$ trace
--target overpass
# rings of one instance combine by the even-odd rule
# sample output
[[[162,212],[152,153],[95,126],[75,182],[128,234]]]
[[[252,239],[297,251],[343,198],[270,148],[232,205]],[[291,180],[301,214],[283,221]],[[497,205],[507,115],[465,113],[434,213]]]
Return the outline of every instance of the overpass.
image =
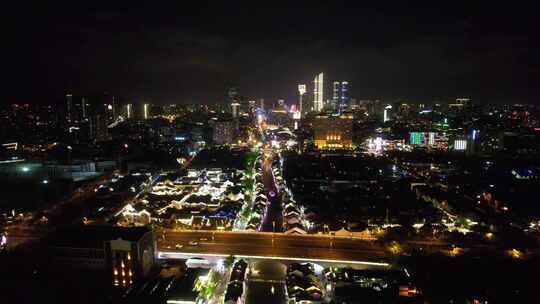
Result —
[[[310,261],[325,264],[341,264],[383,267],[388,267],[389,258],[383,248],[371,242],[357,238],[343,237],[333,237],[317,235],[292,235],[280,233],[250,232],[185,231],[180,232],[174,231],[165,231],[157,234],[158,244],[158,258],[177,259],[186,259],[192,257],[202,257],[206,258],[221,257],[232,255],[243,258],[256,259],[271,259],[285,261]]]

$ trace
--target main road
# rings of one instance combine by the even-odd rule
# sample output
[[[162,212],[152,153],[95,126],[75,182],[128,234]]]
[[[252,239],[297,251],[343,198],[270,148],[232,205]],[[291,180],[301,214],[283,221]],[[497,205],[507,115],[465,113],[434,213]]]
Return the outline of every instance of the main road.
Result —
[[[168,231],[158,233],[158,252],[181,252],[197,256],[197,254],[208,255],[233,255],[267,257],[280,257],[296,259],[315,259],[337,261],[361,261],[380,262],[386,260],[387,256],[383,248],[369,241],[353,238],[333,237],[313,235],[294,235],[279,233],[266,233],[196,231],[187,231],[179,232]]]
[[[265,187],[267,197],[269,202],[267,206],[266,212],[261,225],[260,230],[264,232],[283,232],[283,216],[282,214],[283,210],[280,191],[276,186],[272,165],[273,161],[273,155],[271,154],[268,156],[263,158],[262,168],[263,168],[262,180]]]

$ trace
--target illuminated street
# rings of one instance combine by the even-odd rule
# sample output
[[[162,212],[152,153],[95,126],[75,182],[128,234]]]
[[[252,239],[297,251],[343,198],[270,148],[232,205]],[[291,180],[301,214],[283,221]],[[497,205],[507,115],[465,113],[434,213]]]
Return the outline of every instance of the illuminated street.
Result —
[[[211,254],[215,253],[233,255],[248,255],[292,257],[343,260],[366,260],[377,261],[385,258],[384,250],[368,241],[352,239],[302,235],[303,236],[266,233],[204,232],[196,231],[188,232],[166,232],[166,239],[158,242],[158,250],[163,251],[175,251]],[[197,241],[199,245],[193,246],[189,245],[189,241]],[[181,249],[174,249],[177,244],[183,245]]]
[[[263,182],[265,186],[266,192],[269,199],[269,204],[267,207],[267,211],[263,220],[261,227],[261,231],[268,232],[281,232],[283,229],[282,205],[281,198],[281,194],[276,186],[274,177],[272,169],[272,163],[274,158],[272,152],[264,158],[263,163]]]

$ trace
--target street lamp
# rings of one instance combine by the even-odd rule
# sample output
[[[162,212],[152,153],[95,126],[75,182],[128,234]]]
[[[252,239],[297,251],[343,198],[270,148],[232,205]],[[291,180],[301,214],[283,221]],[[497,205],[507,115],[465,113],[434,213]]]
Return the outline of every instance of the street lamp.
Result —
[[[275,239],[274,241],[275,231],[275,221],[272,221],[273,232],[272,235],[272,248],[274,248],[274,243]]]

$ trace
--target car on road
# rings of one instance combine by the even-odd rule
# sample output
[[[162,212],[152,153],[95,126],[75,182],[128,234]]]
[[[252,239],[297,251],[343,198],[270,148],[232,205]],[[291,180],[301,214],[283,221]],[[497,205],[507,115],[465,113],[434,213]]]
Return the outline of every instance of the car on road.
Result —
[[[179,249],[183,248],[183,244],[179,244],[179,243],[175,245],[175,249]]]
[[[198,246],[199,244],[199,242],[195,241],[191,241],[190,240],[189,245],[194,246]]]
[[[189,268],[211,268],[210,262],[207,260],[202,258],[194,257],[193,258],[189,258],[186,262],[186,266]]]
[[[203,241],[208,241],[208,238],[204,237],[202,237],[198,240]]]

